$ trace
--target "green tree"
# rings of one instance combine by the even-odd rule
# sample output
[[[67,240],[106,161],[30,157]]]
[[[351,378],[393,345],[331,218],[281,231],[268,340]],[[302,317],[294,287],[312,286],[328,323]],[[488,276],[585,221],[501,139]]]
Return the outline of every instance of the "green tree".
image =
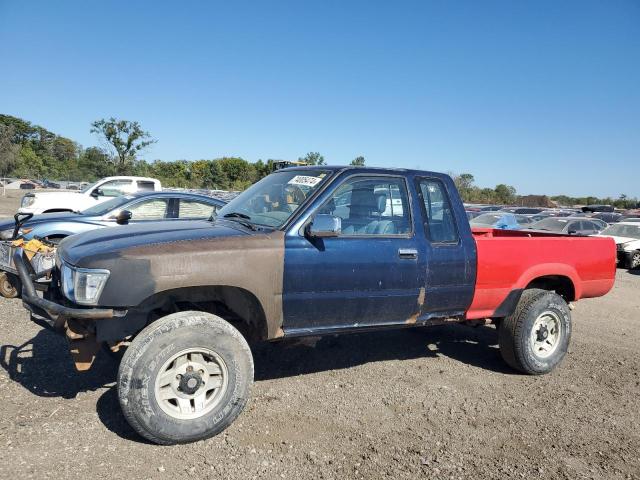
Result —
[[[350,165],[355,166],[361,166],[361,167],[365,166],[365,160],[364,156],[358,156],[350,162]]]
[[[230,157],[224,157],[216,161],[225,174],[230,184],[230,188],[237,190],[243,190],[255,182],[257,176],[254,166],[242,158]]]
[[[112,117],[109,120],[103,119],[95,121],[91,124],[91,133],[96,134],[107,142],[115,152],[116,160],[116,165],[118,173],[126,173],[131,163],[135,161],[137,153],[156,142],[149,133],[143,130],[138,122],[135,121],[119,120]]]
[[[184,187],[188,186],[190,173],[189,164],[186,160],[179,160],[171,162],[156,160],[151,164],[150,172],[152,176],[160,179],[163,184],[169,187]]]
[[[462,173],[464,174],[457,175],[453,174],[451,175],[453,179],[457,189],[463,201],[468,202],[479,202],[479,193],[477,187],[474,186],[475,179],[473,175],[469,173]]]
[[[226,171],[223,166],[218,160],[214,160],[211,167],[212,171],[212,179],[213,181],[212,186],[214,189],[225,190],[230,188],[230,181]]]
[[[496,202],[502,204],[507,205],[511,205],[515,203],[516,199],[516,191],[514,187],[503,184],[499,184],[494,188],[495,194],[495,198]]]
[[[18,159],[14,173],[16,176],[26,178],[42,178],[46,173],[46,168],[42,160],[28,144],[21,147],[19,152]]]
[[[82,179],[87,180],[94,180],[108,176],[112,176],[116,174],[116,167],[107,154],[97,147],[89,147],[81,153],[78,163],[78,167]]]
[[[299,161],[307,163],[309,165],[326,165],[324,157],[318,152],[309,152],[303,157],[299,157]]]
[[[12,142],[15,134],[15,129],[13,126],[0,124],[0,173],[4,178],[14,167],[18,158],[18,154],[20,150],[20,146]]]

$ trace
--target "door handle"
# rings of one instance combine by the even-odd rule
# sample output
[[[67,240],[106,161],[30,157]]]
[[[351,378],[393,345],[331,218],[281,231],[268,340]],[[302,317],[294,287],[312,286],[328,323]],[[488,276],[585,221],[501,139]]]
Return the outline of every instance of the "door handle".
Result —
[[[417,259],[418,255],[418,251],[415,249],[401,248],[398,250],[398,254],[401,259]]]

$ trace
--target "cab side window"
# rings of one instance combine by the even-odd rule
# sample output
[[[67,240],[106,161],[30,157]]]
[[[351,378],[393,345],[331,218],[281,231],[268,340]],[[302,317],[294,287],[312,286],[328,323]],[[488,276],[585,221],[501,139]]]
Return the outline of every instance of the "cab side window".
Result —
[[[404,179],[392,177],[365,177],[357,176],[345,180],[343,184],[338,187],[327,203],[319,209],[319,213],[330,214],[341,218],[342,228],[342,235],[348,236],[375,235],[387,236],[392,235],[405,235],[411,233],[411,224],[407,191]]]
[[[428,238],[434,243],[457,243],[459,239],[455,221],[447,193],[442,182],[435,179],[419,179],[419,192],[423,202],[425,219],[425,232]]]
[[[195,219],[200,218],[209,218],[216,210],[216,206],[214,205],[199,201],[179,199],[179,211],[178,218],[184,219],[189,218]]]
[[[162,220],[167,217],[168,207],[168,199],[149,199],[151,200],[142,201],[128,208],[132,214],[131,221],[154,220]]]
[[[131,191],[132,184],[131,180],[111,180],[97,187],[97,191],[98,195],[108,197],[117,197],[122,195]]]

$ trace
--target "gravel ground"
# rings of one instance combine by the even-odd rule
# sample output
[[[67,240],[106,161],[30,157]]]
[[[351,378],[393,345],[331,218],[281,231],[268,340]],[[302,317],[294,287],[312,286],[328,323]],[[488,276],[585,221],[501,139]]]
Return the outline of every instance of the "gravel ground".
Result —
[[[485,479],[493,478],[640,479],[640,276],[620,269],[615,289],[606,297],[578,302],[574,314],[574,330],[570,353],[557,371],[542,377],[523,376],[509,369],[499,357],[494,327],[468,327],[456,325],[325,338],[316,343],[270,343],[255,349],[256,378],[251,403],[235,423],[218,437],[191,445],[160,447],[147,443],[130,428],[120,412],[114,385],[118,364],[108,356],[99,357],[91,372],[76,373],[68,356],[64,339],[32,323],[19,300],[0,300],[0,479],[41,478],[168,478],[186,474],[193,478],[274,478],[303,479],[382,478]],[[0,216],[14,212],[24,192],[8,192],[8,198],[0,200]]]
[[[516,374],[503,364],[496,346],[495,330],[491,327],[448,326],[324,338],[314,346],[290,343],[268,344],[255,349],[256,380],[251,403],[235,423],[218,437],[191,445],[162,447],[149,444],[135,434],[122,417],[113,386],[118,365],[109,356],[101,357],[91,371],[80,375],[73,370],[62,338],[31,323],[19,300],[0,299],[0,446],[0,478],[165,478],[187,474],[194,478],[327,478],[563,478],[640,479],[640,329],[640,276],[619,269],[615,290],[604,298],[580,301],[574,312],[575,327],[571,350],[563,364],[549,376],[533,377]]]
[[[3,219],[14,215],[20,206],[22,198],[25,194],[34,191],[32,190],[4,190],[0,186],[0,218]],[[40,191],[48,191],[46,190],[37,190]]]

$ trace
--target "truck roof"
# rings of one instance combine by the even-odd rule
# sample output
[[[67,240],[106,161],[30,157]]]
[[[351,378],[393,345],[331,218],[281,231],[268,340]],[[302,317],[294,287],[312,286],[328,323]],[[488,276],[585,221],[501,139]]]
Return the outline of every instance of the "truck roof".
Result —
[[[311,165],[307,166],[303,166],[287,167],[276,171],[299,171],[316,170],[320,169],[325,170],[329,170],[333,172],[338,171],[345,171],[350,170],[366,172],[374,172],[379,173],[383,172],[394,173],[414,174],[434,176],[439,177],[446,176],[446,174],[439,173],[425,170],[421,170],[400,168],[376,167],[360,166],[353,166],[349,165],[345,166],[333,165]]]
[[[129,179],[140,180],[151,181],[160,183],[161,182],[157,179],[149,177],[120,175],[122,176],[114,176],[104,177],[98,180],[99,181],[108,180]]]

